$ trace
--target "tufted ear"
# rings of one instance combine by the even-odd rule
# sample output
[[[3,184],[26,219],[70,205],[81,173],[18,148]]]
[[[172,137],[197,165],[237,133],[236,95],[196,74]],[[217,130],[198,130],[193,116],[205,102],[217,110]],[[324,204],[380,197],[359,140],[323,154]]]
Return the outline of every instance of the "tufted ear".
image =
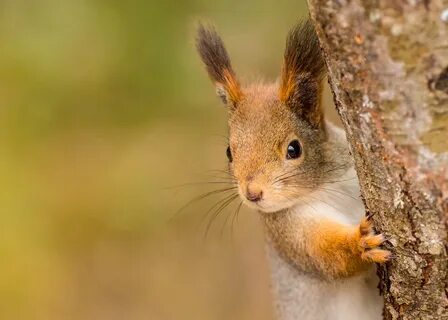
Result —
[[[197,32],[196,47],[202,60],[205,65],[210,78],[215,83],[217,94],[223,101],[223,102],[232,107],[235,107],[242,98],[242,91],[231,65],[230,59],[224,45],[223,41],[213,27],[207,28],[202,25],[200,25]]]
[[[320,98],[322,86],[322,82],[325,72],[325,67],[317,36],[311,22],[309,20],[299,23],[290,31],[287,38],[283,64],[280,89],[279,94],[281,101],[291,108],[302,118],[306,120],[313,126],[320,126],[323,120],[323,115],[320,104]]]

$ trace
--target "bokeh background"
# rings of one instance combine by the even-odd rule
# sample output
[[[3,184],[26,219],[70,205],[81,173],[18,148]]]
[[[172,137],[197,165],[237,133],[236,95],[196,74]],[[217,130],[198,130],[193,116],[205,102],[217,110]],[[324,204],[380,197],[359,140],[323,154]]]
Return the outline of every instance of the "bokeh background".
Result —
[[[205,237],[206,227],[210,218],[209,208],[220,199],[220,195],[199,201],[178,212],[188,201],[205,192],[220,188],[221,184],[195,184],[204,181],[223,181],[222,173],[213,171],[225,168],[226,128],[226,111],[217,98],[194,49],[194,29],[198,20],[213,22],[225,39],[237,72],[244,81],[263,79],[274,82],[280,70],[284,40],[288,29],[301,17],[307,14],[305,1],[291,0],[158,0],[38,0],[1,0],[0,8],[0,319],[10,320],[33,319],[57,320],[146,319],[272,319],[267,264],[264,257],[262,234],[256,213],[243,209],[232,224],[237,201],[219,215]]]

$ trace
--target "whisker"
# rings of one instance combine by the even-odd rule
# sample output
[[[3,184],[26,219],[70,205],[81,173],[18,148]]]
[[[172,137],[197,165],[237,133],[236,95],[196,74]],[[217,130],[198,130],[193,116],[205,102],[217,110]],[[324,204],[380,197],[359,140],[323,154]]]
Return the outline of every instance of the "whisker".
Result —
[[[219,174],[217,173],[222,174],[231,175],[232,177],[232,172],[231,174],[230,170],[226,169],[212,169],[214,170],[209,170],[205,171],[205,174],[211,174],[209,173]]]
[[[224,231],[224,230],[227,225],[227,223],[229,219],[232,215],[232,213],[231,213],[227,214],[227,215],[223,224],[221,228],[221,232],[220,235],[222,238]],[[233,236],[233,231],[232,233],[232,238]]]
[[[299,199],[304,202],[307,206],[311,207],[316,213],[319,213],[316,208],[311,205],[310,205],[303,197]]]
[[[291,179],[295,177],[299,177],[306,174],[308,172],[302,171],[301,171],[294,174],[289,175],[285,177],[284,174],[280,175],[281,178],[278,178],[274,179],[273,183],[275,183],[285,181]],[[325,171],[321,172],[321,174],[323,174],[335,171],[343,168],[346,167],[346,164],[341,164],[339,165],[331,168]],[[323,180],[318,178],[313,180],[311,181],[319,182]],[[290,170],[289,174],[291,172]]]
[[[329,203],[323,199],[319,199],[315,197],[314,197],[311,194],[307,195],[307,196],[316,201],[321,201],[327,205],[335,209],[336,210],[340,210],[337,208],[333,205]]]
[[[234,194],[232,191],[232,193],[225,196],[224,198],[220,199],[213,204],[206,212],[203,217],[201,221],[202,224],[207,218],[212,211],[214,209],[235,195]]]
[[[324,190],[328,192],[334,192],[351,198],[355,200],[359,200],[359,198],[357,198],[350,194],[343,192],[339,190],[336,190],[327,188],[319,187],[318,190],[321,189],[319,190]]]
[[[223,193],[224,193],[231,190],[235,190],[238,188],[235,186],[232,187],[224,188],[211,191],[202,194],[195,197],[191,200],[189,201],[178,210],[176,212],[170,219],[169,221],[173,220],[186,209],[195,203],[208,197],[216,194]]]
[[[357,177],[354,177],[345,179],[337,180],[324,180],[321,182],[325,184],[329,183],[333,183],[344,182],[348,181],[357,180]]]
[[[225,199],[225,200],[219,207],[215,212],[212,217],[209,221],[207,225],[206,230],[204,235],[204,239],[208,238],[207,237],[211,226],[214,221],[225,208],[236,199],[239,195],[238,194],[234,194],[229,197]]]
[[[233,181],[229,181],[212,181],[194,182],[186,183],[174,186],[171,186],[163,188],[165,190],[171,190],[180,188],[188,186],[194,186],[212,184],[232,184]]]
[[[297,194],[298,198],[293,198],[286,196],[282,196],[284,197],[289,201],[296,201],[300,202],[300,201],[304,202],[307,206],[311,208],[317,213],[318,213],[318,211],[306,201],[304,200],[303,195],[299,194]]]
[[[305,189],[313,190],[315,189],[316,191],[319,190],[329,191],[343,195],[351,198],[355,200],[360,200],[352,195],[353,194],[346,193],[342,191],[324,187],[320,186],[315,186],[317,187],[311,186],[309,186],[298,183],[289,183],[284,185],[284,188],[288,187],[290,188],[295,187],[299,187]]]
[[[242,206],[243,202],[243,200],[240,200],[240,202],[238,206],[237,206],[232,218],[232,223],[231,221],[232,225],[231,229],[232,231],[232,238],[233,236],[234,227],[235,223],[235,220],[238,220],[238,215]]]
[[[328,173],[338,170],[342,169],[347,167],[347,164],[343,163],[344,164],[341,164],[335,167],[331,168],[326,171],[322,172],[323,173]]]
[[[297,170],[297,168],[293,168],[295,169],[291,170],[279,175],[273,179],[273,183],[279,182],[279,179]]]

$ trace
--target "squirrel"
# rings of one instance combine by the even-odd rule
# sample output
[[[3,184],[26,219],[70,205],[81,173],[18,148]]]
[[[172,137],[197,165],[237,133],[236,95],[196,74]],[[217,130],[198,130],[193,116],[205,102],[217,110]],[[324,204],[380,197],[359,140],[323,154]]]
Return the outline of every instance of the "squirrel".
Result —
[[[210,77],[215,84],[217,93],[229,110],[229,144],[226,151],[229,163],[229,171],[245,204],[259,212],[265,231],[266,245],[271,267],[273,291],[279,318],[283,320],[307,319],[381,320],[383,302],[377,288],[378,280],[373,263],[386,263],[391,257],[391,252],[380,248],[386,237],[375,233],[370,218],[366,217],[353,161],[344,131],[324,119],[321,96],[325,71],[325,64],[317,36],[311,22],[307,20],[298,23],[288,34],[280,80],[274,83],[264,84],[241,85],[232,67],[231,62],[223,41],[214,28],[200,25],[197,32],[196,47]]]

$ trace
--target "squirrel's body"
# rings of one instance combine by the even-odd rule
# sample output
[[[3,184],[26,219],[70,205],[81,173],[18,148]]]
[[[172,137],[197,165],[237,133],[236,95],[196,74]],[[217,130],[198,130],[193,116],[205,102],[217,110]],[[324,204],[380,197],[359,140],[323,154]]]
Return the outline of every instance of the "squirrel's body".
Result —
[[[278,214],[277,218],[282,221],[275,224],[271,222],[271,216],[266,217],[262,212],[261,214],[266,231],[267,250],[272,278],[272,287],[280,320],[312,320],[316,319],[329,320],[380,320],[383,302],[378,292],[378,278],[373,267],[357,276],[329,281],[318,275],[310,276],[309,270],[302,270],[288,260],[285,254],[279,253],[275,238],[272,234],[272,226],[286,224],[292,226],[293,232],[297,232],[299,240],[295,243],[298,247],[306,245],[300,240],[305,228],[310,228],[324,218],[334,219],[336,222],[356,226],[365,215],[365,210],[362,202],[359,197],[360,193],[356,172],[352,166],[344,174],[333,182],[323,185],[321,189],[313,192],[299,204]],[[346,144],[344,131],[327,123],[328,130],[333,132],[330,136],[337,139],[342,144]],[[288,250],[298,250],[296,247]],[[282,251],[288,251],[285,247]],[[280,226],[281,230],[286,229]]]
[[[325,73],[325,66],[314,29],[308,21],[297,25],[290,33],[287,40],[281,79],[279,83],[267,84],[257,84],[244,87],[239,84],[222,41],[215,31],[201,27],[198,34],[197,48],[211,78],[215,83],[218,94],[229,108],[229,145],[227,149],[230,175],[244,202],[259,212],[265,228],[273,278],[273,286],[280,318],[284,320],[375,320],[380,319],[382,302],[376,288],[377,280],[373,271],[373,263],[384,263],[390,258],[390,252],[379,248],[385,237],[374,233],[370,220],[364,217],[364,209],[359,193],[358,183],[344,132],[325,121],[321,104],[322,79]]]
[[[381,315],[383,303],[377,289],[378,279],[373,269],[366,273],[348,278],[335,280],[330,282],[318,278],[312,277],[307,273],[296,269],[279,256],[275,249],[269,246],[268,251],[271,270],[272,288],[278,319],[285,320],[378,320],[383,319]]]

